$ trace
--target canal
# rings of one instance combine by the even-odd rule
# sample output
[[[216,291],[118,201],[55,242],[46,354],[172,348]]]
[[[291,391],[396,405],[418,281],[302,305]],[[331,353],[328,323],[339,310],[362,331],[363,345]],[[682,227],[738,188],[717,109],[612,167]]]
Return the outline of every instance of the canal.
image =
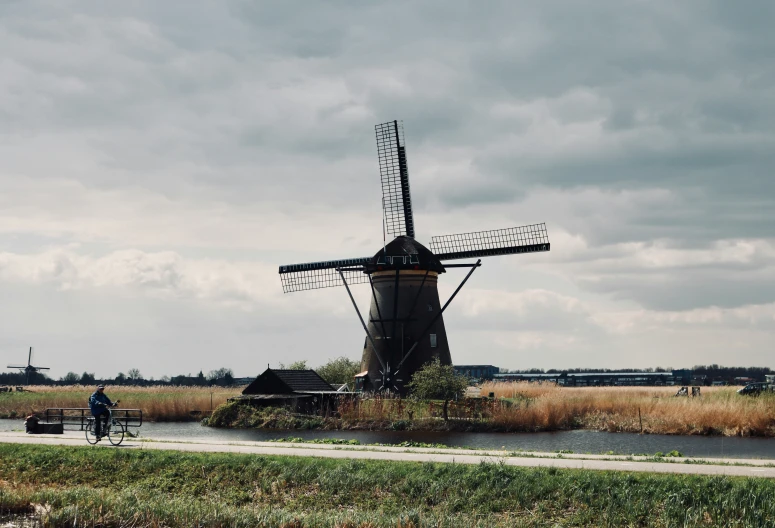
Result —
[[[444,445],[452,447],[468,447],[482,449],[503,449],[513,451],[567,452],[597,454],[654,454],[658,452],[667,453],[674,450],[691,457],[766,458],[775,459],[775,439],[709,436],[645,435],[626,433],[613,433],[584,430],[532,433],[476,433],[397,431],[328,431],[219,429],[206,427],[194,422],[173,422],[169,423],[145,423],[140,429],[141,437],[150,439],[192,441],[200,440],[223,441],[264,441],[293,436],[306,440],[331,438],[354,439],[363,444],[377,443],[394,444],[410,441]],[[23,423],[18,420],[0,420],[0,431],[24,431]]]

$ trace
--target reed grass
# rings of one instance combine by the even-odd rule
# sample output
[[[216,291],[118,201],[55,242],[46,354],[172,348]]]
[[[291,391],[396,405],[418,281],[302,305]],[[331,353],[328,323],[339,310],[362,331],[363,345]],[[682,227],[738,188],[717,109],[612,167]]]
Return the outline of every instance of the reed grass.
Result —
[[[740,396],[731,388],[704,388],[700,397],[675,397],[676,387],[617,387],[569,388],[548,384],[535,384],[523,382],[485,383],[482,393],[496,393],[496,398],[466,398],[451,404],[449,408],[450,421],[441,420],[443,402],[374,396],[340,401],[336,415],[314,417],[295,414],[286,409],[254,408],[237,402],[223,406],[214,413],[209,425],[217,427],[296,429],[442,430],[469,431],[531,432],[578,429],[659,434],[744,436],[775,437],[775,394],[763,394],[756,397]]]
[[[116,526],[155,527],[159,526],[375,528],[557,526],[770,526],[775,518],[775,481],[768,479],[563,470],[555,468],[524,468],[494,464],[469,465],[245,455],[4,444],[0,446],[0,513],[37,510],[45,526]]]
[[[765,394],[755,397],[738,395],[732,387],[703,387],[699,397],[675,397],[677,387],[561,387],[553,384],[521,382],[492,382],[482,385],[482,394],[493,393],[511,404],[497,407],[492,417],[493,422],[518,430],[549,430],[579,427],[603,430],[668,434],[717,434],[729,436],[775,436],[775,394]]]
[[[150,421],[187,421],[199,419],[230,398],[241,393],[242,388],[153,386],[149,387],[123,386],[108,386],[105,391],[112,400],[121,400],[120,408],[138,408],[142,410],[144,419]],[[88,399],[95,389],[91,386],[74,385],[65,387],[45,386],[32,386],[25,392],[0,393],[0,418],[16,418],[35,413],[40,415],[48,408],[81,408],[88,407]]]
[[[464,399],[450,405],[450,423],[440,421],[442,402],[382,397],[376,397],[342,402],[337,418],[297,418],[290,413],[254,416],[244,411],[219,425],[226,426],[286,428],[368,429],[446,429],[477,431],[545,431],[582,428],[619,432],[640,432],[658,434],[750,436],[775,437],[775,394],[765,394],[755,397],[738,395],[732,387],[703,387],[701,397],[675,397],[676,387],[561,387],[549,383],[493,382],[482,384],[481,394],[495,393],[495,402],[484,399]],[[155,387],[108,386],[105,391],[113,400],[120,399],[122,408],[140,408],[148,421],[181,421],[196,420],[209,413],[211,407],[216,408],[241,392],[241,388],[159,386]],[[16,418],[58,407],[85,407],[94,387],[76,386],[60,387],[38,386],[27,392],[0,393],[0,418]]]

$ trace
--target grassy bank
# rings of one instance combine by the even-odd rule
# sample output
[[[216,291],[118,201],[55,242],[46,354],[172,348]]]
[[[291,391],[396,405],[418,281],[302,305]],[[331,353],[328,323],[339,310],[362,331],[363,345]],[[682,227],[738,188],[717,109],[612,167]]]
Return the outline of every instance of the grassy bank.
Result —
[[[672,387],[627,387],[565,388],[547,384],[515,383],[484,384],[482,394],[494,392],[497,399],[466,399],[450,404],[450,421],[442,421],[442,402],[381,398],[365,398],[356,403],[343,401],[335,417],[314,417],[294,414],[282,409],[258,409],[236,404],[223,405],[214,412],[210,425],[220,427],[299,429],[385,429],[526,432],[580,429],[661,434],[746,436],[775,437],[775,394],[748,397],[739,395],[731,388],[704,388],[700,398],[674,397],[677,389]]]
[[[37,511],[46,517],[47,526],[213,526],[358,527],[483,526],[491,527],[565,525],[572,526],[767,526],[775,522],[775,480],[615,473],[516,467],[487,464],[477,466],[342,460],[226,454],[205,454],[90,448],[77,448],[0,444],[0,513]]]
[[[241,393],[241,388],[197,387],[173,387],[165,386],[153,387],[107,386],[106,392],[113,401],[120,399],[122,408],[138,408],[143,410],[144,419],[152,421],[183,421],[199,419],[201,413],[208,413],[211,408],[211,394],[213,408],[223,403],[229,398]],[[88,397],[95,391],[93,386],[66,386],[68,387],[31,386],[28,391],[22,392],[0,393],[0,418],[22,418],[33,413],[42,413],[47,408],[67,407],[74,408],[88,407]]]

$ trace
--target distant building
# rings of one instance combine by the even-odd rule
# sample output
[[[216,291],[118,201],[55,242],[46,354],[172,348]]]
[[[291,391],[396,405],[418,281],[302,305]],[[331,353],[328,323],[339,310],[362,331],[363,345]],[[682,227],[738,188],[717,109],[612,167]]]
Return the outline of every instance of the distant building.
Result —
[[[485,380],[492,380],[497,373],[501,370],[497,367],[492,365],[455,365],[454,368],[458,374],[466,376],[470,379]]]
[[[687,385],[691,383],[693,376],[693,371],[690,369],[679,369],[671,371],[676,385]]]
[[[565,371],[554,373],[511,373],[495,374],[493,379],[507,381],[542,381],[553,382],[565,386],[636,386],[685,385],[690,383],[692,379],[692,371],[683,369],[670,372],[585,372],[573,373]]]

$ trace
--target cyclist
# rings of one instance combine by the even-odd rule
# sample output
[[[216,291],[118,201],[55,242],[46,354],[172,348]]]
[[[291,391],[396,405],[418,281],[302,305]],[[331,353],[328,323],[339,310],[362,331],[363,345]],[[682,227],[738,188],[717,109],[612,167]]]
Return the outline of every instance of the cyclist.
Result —
[[[94,393],[89,397],[89,406],[92,414],[95,418],[95,434],[98,442],[103,436],[101,433],[103,420],[106,428],[107,428],[109,414],[107,407],[116,405],[104,393],[104,385],[99,385]]]

